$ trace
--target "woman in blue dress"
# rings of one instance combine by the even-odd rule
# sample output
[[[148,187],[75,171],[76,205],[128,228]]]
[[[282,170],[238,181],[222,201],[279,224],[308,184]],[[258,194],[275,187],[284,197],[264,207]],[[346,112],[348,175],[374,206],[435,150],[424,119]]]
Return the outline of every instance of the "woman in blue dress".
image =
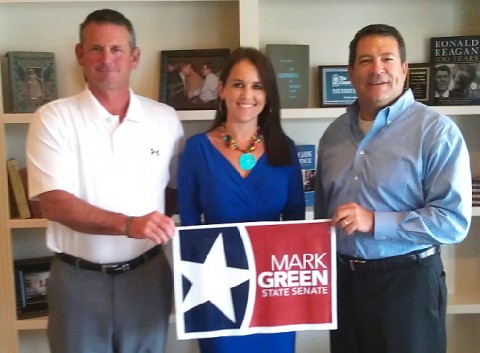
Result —
[[[262,221],[295,220],[305,219],[305,208],[302,178],[294,143],[284,134],[280,121],[280,101],[273,68],[268,58],[258,50],[251,48],[238,48],[230,55],[219,77],[219,104],[212,128],[207,132],[195,135],[188,139],[180,161],[178,190],[181,225],[215,224],[224,223]],[[295,332],[219,337],[199,340],[201,353],[230,353],[234,352],[291,353],[295,352]]]

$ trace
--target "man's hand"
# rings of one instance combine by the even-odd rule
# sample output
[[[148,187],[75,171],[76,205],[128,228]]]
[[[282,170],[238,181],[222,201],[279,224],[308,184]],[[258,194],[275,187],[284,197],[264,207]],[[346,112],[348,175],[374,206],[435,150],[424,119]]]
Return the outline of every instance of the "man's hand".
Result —
[[[366,209],[359,205],[355,203],[350,203],[338,206],[332,218],[332,225],[336,226],[337,225],[348,235],[352,234],[353,232],[357,231],[365,233],[370,233],[374,231],[374,212]]]
[[[171,218],[157,211],[155,211],[140,217],[130,217],[129,234],[126,234],[131,238],[135,238],[140,239],[145,238],[150,239],[157,244],[165,244],[174,236],[175,228],[175,224]]]

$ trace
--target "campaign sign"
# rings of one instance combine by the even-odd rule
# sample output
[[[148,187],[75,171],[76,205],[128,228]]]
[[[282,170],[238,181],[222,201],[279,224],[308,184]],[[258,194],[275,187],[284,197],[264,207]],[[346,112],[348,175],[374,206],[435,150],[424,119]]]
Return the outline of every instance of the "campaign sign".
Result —
[[[173,243],[175,302],[177,333],[178,339],[188,339],[250,334],[310,330],[337,329],[336,310],[336,289],[335,232],[329,221],[325,220],[307,221],[242,223],[186,227],[178,227]]]

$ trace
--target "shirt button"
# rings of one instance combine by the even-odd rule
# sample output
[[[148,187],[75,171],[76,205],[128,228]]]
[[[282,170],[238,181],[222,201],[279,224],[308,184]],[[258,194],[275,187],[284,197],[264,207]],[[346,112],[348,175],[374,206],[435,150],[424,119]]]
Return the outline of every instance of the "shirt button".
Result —
[[[358,179],[358,176],[355,176],[354,179],[356,181],[358,181],[359,177]]]
[[[363,151],[364,150],[360,151],[360,155],[364,155],[366,153]]]

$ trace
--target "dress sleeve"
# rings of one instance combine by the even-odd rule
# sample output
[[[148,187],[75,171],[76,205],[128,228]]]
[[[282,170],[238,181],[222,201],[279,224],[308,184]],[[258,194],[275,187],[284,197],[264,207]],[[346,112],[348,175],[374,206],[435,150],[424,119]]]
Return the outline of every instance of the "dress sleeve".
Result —
[[[297,155],[295,146],[293,141],[289,139],[290,152],[292,156],[292,164],[290,168],[289,180],[288,187],[288,200],[282,215],[283,220],[305,220],[305,200],[301,170]]]
[[[180,220],[183,226],[197,225],[201,224],[201,208],[199,196],[199,174],[197,162],[199,158],[198,154],[200,150],[197,143],[190,138],[186,143],[185,148],[180,158],[178,174],[178,201]]]

